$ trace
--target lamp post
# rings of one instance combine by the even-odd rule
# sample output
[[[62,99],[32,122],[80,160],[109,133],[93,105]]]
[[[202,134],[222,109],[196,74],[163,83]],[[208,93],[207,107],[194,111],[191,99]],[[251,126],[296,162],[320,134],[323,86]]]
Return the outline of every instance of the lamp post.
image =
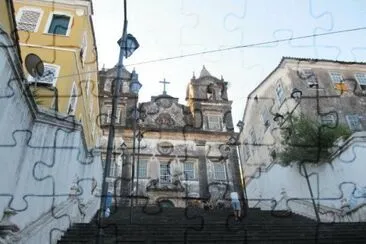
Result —
[[[139,165],[140,153],[140,149],[141,141],[143,137],[143,132],[141,130],[141,120],[139,117],[138,122],[138,132],[137,137],[138,141],[138,145],[137,150],[138,148],[137,157],[137,165],[136,186],[136,196],[138,196],[139,184],[139,170],[140,166]],[[138,198],[136,198],[136,206],[138,202]]]
[[[120,95],[122,93],[123,83],[122,77],[123,71],[123,57],[127,58],[131,56],[134,51],[139,48],[139,44],[135,38],[131,34],[127,34],[127,0],[123,0],[124,15],[124,19],[122,36],[117,42],[120,48],[119,57],[117,67],[117,77],[112,81],[116,84],[113,87],[112,108],[108,136],[108,142],[107,147],[105,169],[104,167],[103,174],[102,191],[101,198],[99,218],[100,220],[104,215],[106,203],[105,199],[107,195],[108,188],[108,184],[106,181],[106,177],[108,177],[110,172],[110,168],[112,156],[114,140],[114,129],[116,117],[117,107]]]
[[[131,74],[130,92],[134,95],[134,100],[135,98],[134,105],[134,109],[132,114],[133,122],[133,150],[132,157],[133,161],[132,163],[131,182],[130,193],[132,196],[133,190],[134,180],[135,162],[136,132],[136,119],[137,121],[139,115],[138,114],[137,107],[138,95],[140,88],[141,90],[142,85],[138,80],[138,76],[134,69]],[[132,222],[132,216],[133,200],[131,197],[130,216],[130,225]]]

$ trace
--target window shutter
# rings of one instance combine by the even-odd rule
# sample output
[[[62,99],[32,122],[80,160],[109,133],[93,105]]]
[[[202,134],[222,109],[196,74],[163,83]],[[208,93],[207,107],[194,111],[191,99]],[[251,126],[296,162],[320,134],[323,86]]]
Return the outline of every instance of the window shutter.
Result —
[[[71,94],[69,102],[69,105],[68,114],[73,114],[71,115],[75,114],[76,107],[77,101],[77,96],[78,96],[77,92],[77,88],[75,83],[74,81]]]
[[[40,18],[41,12],[36,10],[24,9],[25,10],[21,10],[21,14],[17,22],[17,29],[20,30],[24,31],[35,32],[39,18]]]
[[[81,61],[83,66],[85,64],[87,49],[87,32],[84,32],[83,34],[81,46],[80,55]]]

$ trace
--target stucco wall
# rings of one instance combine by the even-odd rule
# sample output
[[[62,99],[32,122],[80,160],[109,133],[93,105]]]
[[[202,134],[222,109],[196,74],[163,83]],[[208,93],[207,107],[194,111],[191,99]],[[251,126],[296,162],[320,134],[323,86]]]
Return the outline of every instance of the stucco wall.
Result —
[[[73,221],[81,221],[79,211],[74,211],[81,203],[85,204],[85,222],[97,212],[99,197],[94,196],[99,190],[92,191],[93,177],[99,188],[102,181],[102,171],[100,158],[97,154],[87,156],[84,135],[81,125],[72,118],[67,118],[62,114],[43,111],[37,108],[26,89],[22,80],[22,74],[16,68],[17,57],[12,48],[0,48],[0,72],[1,76],[0,89],[0,153],[1,157],[0,186],[0,218],[4,216],[3,211],[7,208],[15,212],[15,216],[10,217],[10,221],[19,227],[21,238],[31,233],[32,239],[26,243],[49,243],[43,239],[47,237],[56,239],[66,230]],[[79,185],[82,191],[72,198],[76,198],[68,208],[62,208],[66,203],[70,204],[69,194],[77,194],[71,188]],[[22,233],[29,225],[40,220],[47,219],[32,229],[27,228],[27,233]],[[0,36],[2,43],[11,44],[9,39],[4,36]],[[59,230],[50,237],[49,226]],[[65,209],[58,212],[50,209]]]
[[[329,163],[316,166],[306,165],[307,172],[316,203],[329,208],[340,210],[342,205],[342,199],[346,198],[352,209],[366,202],[366,194],[363,197],[358,194],[366,189],[366,181],[364,174],[366,167],[366,132],[358,132],[353,134],[351,138],[347,140],[341,149],[333,154],[333,158],[330,164]],[[292,207],[296,200],[303,200],[309,202],[311,201],[309,188],[306,181],[304,170],[300,171],[298,163],[288,167],[283,167],[276,165],[268,169],[268,172],[263,172],[256,178],[251,181],[247,187],[247,191],[250,207],[255,205],[269,209],[269,199],[274,199],[278,201],[283,197],[288,200],[288,206],[284,205],[277,206],[276,209],[285,209],[289,207],[293,210]],[[309,215],[314,215],[312,208],[308,208]],[[351,196],[354,189],[358,190]]]
[[[346,64],[334,62],[317,62],[290,60],[286,60],[268,76],[263,83],[256,88],[247,102],[245,113],[243,118],[244,126],[240,136],[240,151],[243,168],[247,182],[259,170],[266,168],[272,161],[271,152],[273,150],[279,151],[281,147],[281,140],[279,124],[272,120],[277,112],[285,117],[287,112],[297,115],[302,113],[310,117],[315,120],[320,120],[321,114],[332,113],[338,119],[337,123],[347,125],[346,115],[357,114],[360,116],[360,121],[364,131],[366,127],[365,110],[366,99],[362,94],[361,89],[354,76],[355,72],[365,72],[366,68],[364,64]],[[335,88],[335,84],[331,81],[329,71],[335,71],[340,72],[349,90],[342,93]],[[304,69],[311,69],[314,73],[319,85],[319,89],[309,87],[307,81],[298,73]],[[281,105],[276,98],[276,84],[280,80],[282,85],[285,99]],[[264,109],[268,109],[269,113],[270,126],[266,129],[261,114]],[[297,101],[290,96],[294,88],[299,89],[302,93],[302,99]],[[256,142],[253,142],[251,136],[251,130],[255,131]]]

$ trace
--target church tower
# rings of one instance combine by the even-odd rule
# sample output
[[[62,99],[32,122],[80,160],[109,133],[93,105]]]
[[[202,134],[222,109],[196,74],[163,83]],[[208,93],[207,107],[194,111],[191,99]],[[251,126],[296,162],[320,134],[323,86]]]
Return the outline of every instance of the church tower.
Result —
[[[229,139],[235,134],[232,126],[231,109],[232,102],[228,100],[227,91],[227,83],[223,78],[219,79],[212,76],[204,66],[198,78],[193,77],[188,84],[187,93],[187,105],[180,104],[179,99],[168,94],[165,86],[170,83],[166,80],[160,81],[164,86],[162,94],[156,96],[152,96],[150,101],[140,103],[138,107],[140,118],[137,122],[132,115],[130,99],[125,102],[126,111],[121,133],[129,152],[128,157],[123,161],[121,184],[121,197],[127,199],[130,194],[136,195],[136,204],[146,204],[146,198],[150,204],[161,204],[172,207],[187,207],[186,196],[211,202],[214,206],[225,202],[231,190],[242,192],[240,184],[238,161],[235,147],[228,145]]]
[[[223,78],[219,79],[211,75],[205,67],[204,65],[197,79],[194,74],[188,85],[186,99],[194,118],[194,122],[195,128],[200,128],[203,130],[208,131],[229,132],[234,130],[232,121],[231,110],[232,101],[228,101],[227,88],[227,82]]]

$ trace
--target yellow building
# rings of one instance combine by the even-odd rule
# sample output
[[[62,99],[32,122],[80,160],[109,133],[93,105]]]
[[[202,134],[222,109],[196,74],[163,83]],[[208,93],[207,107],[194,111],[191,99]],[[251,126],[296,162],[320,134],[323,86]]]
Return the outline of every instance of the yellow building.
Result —
[[[83,124],[87,144],[89,148],[94,147],[100,135],[99,124],[99,116],[97,73],[98,68],[96,43],[92,19],[93,9],[92,0],[77,0],[73,1],[57,0],[14,0],[15,13],[21,51],[23,60],[31,53],[38,55],[44,63],[44,71],[42,77],[33,78],[23,66],[27,80],[36,92],[35,98],[40,107],[53,110],[73,116]]]
[[[2,44],[1,45],[2,52],[6,52],[6,50],[16,54],[17,58],[18,58],[17,62],[21,62],[20,57],[20,50],[18,44],[18,35],[16,30],[16,26],[15,19],[13,12],[14,12],[14,8],[13,1],[11,0],[4,0],[0,2],[0,40]]]

